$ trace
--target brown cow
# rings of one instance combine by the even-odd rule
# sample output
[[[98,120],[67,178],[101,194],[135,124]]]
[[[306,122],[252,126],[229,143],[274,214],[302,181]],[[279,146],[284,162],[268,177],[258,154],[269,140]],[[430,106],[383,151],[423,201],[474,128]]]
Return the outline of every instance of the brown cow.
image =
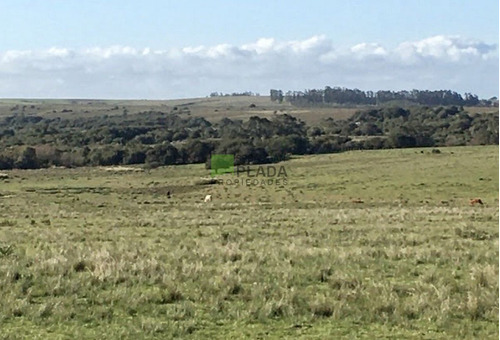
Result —
[[[476,198],[474,199],[470,199],[470,201],[469,202],[471,206],[473,206],[477,204],[483,205],[483,203],[481,199],[480,198]]]

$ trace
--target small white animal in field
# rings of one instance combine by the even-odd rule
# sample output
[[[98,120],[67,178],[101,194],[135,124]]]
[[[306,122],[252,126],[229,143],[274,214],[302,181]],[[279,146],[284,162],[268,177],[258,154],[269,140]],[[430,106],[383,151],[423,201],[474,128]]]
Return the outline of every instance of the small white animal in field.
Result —
[[[211,202],[212,200],[212,195],[206,195],[204,201],[205,202]]]

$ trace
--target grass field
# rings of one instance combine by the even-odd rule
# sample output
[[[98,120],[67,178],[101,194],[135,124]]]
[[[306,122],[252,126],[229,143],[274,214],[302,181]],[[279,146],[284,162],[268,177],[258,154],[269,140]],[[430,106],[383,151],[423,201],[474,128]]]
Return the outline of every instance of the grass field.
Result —
[[[239,338],[258,339],[409,338],[420,339],[498,339],[498,146],[472,147],[441,148],[441,153],[432,153],[430,149],[381,150],[301,157],[276,165],[286,167],[287,183],[260,186],[228,185],[235,175],[223,175],[226,184],[200,185],[200,179],[209,176],[203,165],[176,166],[136,172],[94,168],[26,170],[8,171],[0,186],[0,339],[116,339],[177,338],[222,339]],[[484,206],[469,206],[469,199],[478,197],[484,202]],[[213,202],[203,203],[205,194],[213,195]]]
[[[263,117],[271,119],[277,114],[289,114],[304,121],[309,125],[316,125],[326,118],[341,119],[347,119],[360,110],[374,107],[370,106],[357,106],[345,107],[341,106],[323,107],[296,107],[287,102],[280,103],[272,102],[269,96],[228,96],[226,97],[196,98],[165,100],[107,100],[73,99],[0,99],[0,117],[22,112],[27,115],[36,115],[51,118],[59,117],[68,118],[86,117],[108,115],[122,115],[125,111],[129,114],[134,114],[146,111],[156,111],[177,113],[182,116],[189,116],[202,117],[214,123],[219,121],[223,118],[246,120],[253,116]],[[466,111],[472,114],[492,112],[498,112],[498,107],[465,107]],[[252,103],[256,107],[251,107]]]
[[[246,120],[253,116],[263,117],[271,119],[278,114],[290,114],[310,125],[317,124],[326,118],[341,119],[347,119],[360,110],[367,106],[351,107],[296,107],[287,102],[282,103],[272,102],[269,96],[232,96],[226,97],[200,98],[167,100],[124,100],[46,99],[0,99],[0,118],[22,112],[26,115],[36,115],[48,118],[62,117],[71,118],[111,115],[122,115],[125,111],[129,114],[134,114],[146,111],[157,111],[175,113],[185,117],[191,116],[204,118],[214,123],[219,121],[223,118]],[[499,108],[471,107],[472,112],[497,112]]]

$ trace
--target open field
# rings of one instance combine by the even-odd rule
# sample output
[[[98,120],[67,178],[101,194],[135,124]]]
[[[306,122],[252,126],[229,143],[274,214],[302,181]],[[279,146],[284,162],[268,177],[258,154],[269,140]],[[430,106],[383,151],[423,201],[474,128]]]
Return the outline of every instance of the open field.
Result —
[[[144,171],[98,168],[19,170],[6,171],[8,178],[0,180],[0,338],[80,339],[215,338],[281,339],[376,338],[455,339],[459,338],[498,339],[498,146],[440,148],[441,153],[432,153],[430,148],[348,152],[340,154],[300,157],[276,165],[286,167],[287,184],[261,186],[231,185],[200,185],[200,178],[209,176],[203,165],[171,166]],[[469,206],[469,199],[478,197],[485,203],[481,206]],[[206,193],[214,196],[211,203],[202,203]],[[226,182],[236,175],[223,175]]]
[[[15,112],[23,112],[27,115],[38,115],[44,117],[61,117],[70,118],[112,115],[133,114],[146,111],[159,111],[202,117],[212,122],[216,122],[224,118],[247,120],[251,116],[271,118],[276,114],[290,114],[304,121],[309,125],[318,123],[326,118],[341,119],[346,119],[367,106],[335,107],[296,107],[287,102],[280,103],[272,102],[269,96],[229,96],[223,97],[164,100],[122,100],[52,99],[0,99],[0,117],[11,115]],[[498,107],[466,107],[465,110],[472,113],[498,112]],[[256,107],[250,107],[253,103]]]
[[[295,107],[288,103],[282,103],[272,102],[269,96],[227,96],[223,97],[164,100],[101,100],[69,99],[65,100],[59,99],[0,99],[0,117],[11,115],[15,112],[21,111],[28,115],[39,115],[45,117],[62,117],[71,118],[110,115],[122,115],[126,109],[127,114],[133,114],[146,111],[156,111],[176,113],[182,115],[188,115],[205,118],[213,123],[224,118],[247,120],[250,116],[257,116],[271,118],[276,114],[290,114],[309,123],[315,123],[324,118],[347,119],[362,107],[302,108]],[[250,107],[253,103],[254,107]]]

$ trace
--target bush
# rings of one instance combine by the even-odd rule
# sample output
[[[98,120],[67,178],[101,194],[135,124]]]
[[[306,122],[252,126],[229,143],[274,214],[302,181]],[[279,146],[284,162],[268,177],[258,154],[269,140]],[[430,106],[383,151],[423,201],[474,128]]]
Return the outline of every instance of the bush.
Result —
[[[363,149],[373,150],[378,149],[382,149],[386,147],[387,146],[387,142],[386,138],[379,137],[375,137],[373,138],[369,138],[363,141]]]
[[[226,139],[220,142],[220,143],[216,148],[214,152],[216,154],[230,154],[234,155],[234,165],[253,164],[262,164],[268,162],[268,154],[264,148],[259,146],[259,147],[254,146],[252,142],[248,140],[239,139],[229,140]]]
[[[123,163],[126,164],[141,164],[145,163],[146,159],[146,152],[142,150],[127,150],[123,159]]]
[[[35,147],[37,158],[41,167],[56,166],[61,165],[61,158],[62,152],[53,146],[49,145],[42,145]]]
[[[390,136],[391,147],[400,148],[416,147],[417,145],[417,141],[415,137],[414,136],[398,133]]]
[[[214,148],[214,146],[210,143],[204,142],[197,140],[190,140],[182,146],[181,150],[182,158],[185,163],[202,163],[206,162]]]
[[[146,163],[157,163],[160,165],[172,165],[176,164],[181,163],[180,155],[177,149],[173,145],[169,144],[161,144],[163,145],[158,145],[151,149],[146,152],[146,160],[145,158]]]
[[[13,168],[14,166],[14,159],[8,156],[4,155],[0,155],[0,170],[9,170]]]
[[[125,153],[122,149],[116,147],[108,146],[103,147],[92,150],[90,154],[90,158],[91,164],[104,166],[117,165],[122,164]]]
[[[30,147],[26,147],[24,150],[18,158],[15,163],[15,167],[17,168],[24,169],[37,169],[39,166],[39,164],[37,156],[36,151],[34,148]]]

